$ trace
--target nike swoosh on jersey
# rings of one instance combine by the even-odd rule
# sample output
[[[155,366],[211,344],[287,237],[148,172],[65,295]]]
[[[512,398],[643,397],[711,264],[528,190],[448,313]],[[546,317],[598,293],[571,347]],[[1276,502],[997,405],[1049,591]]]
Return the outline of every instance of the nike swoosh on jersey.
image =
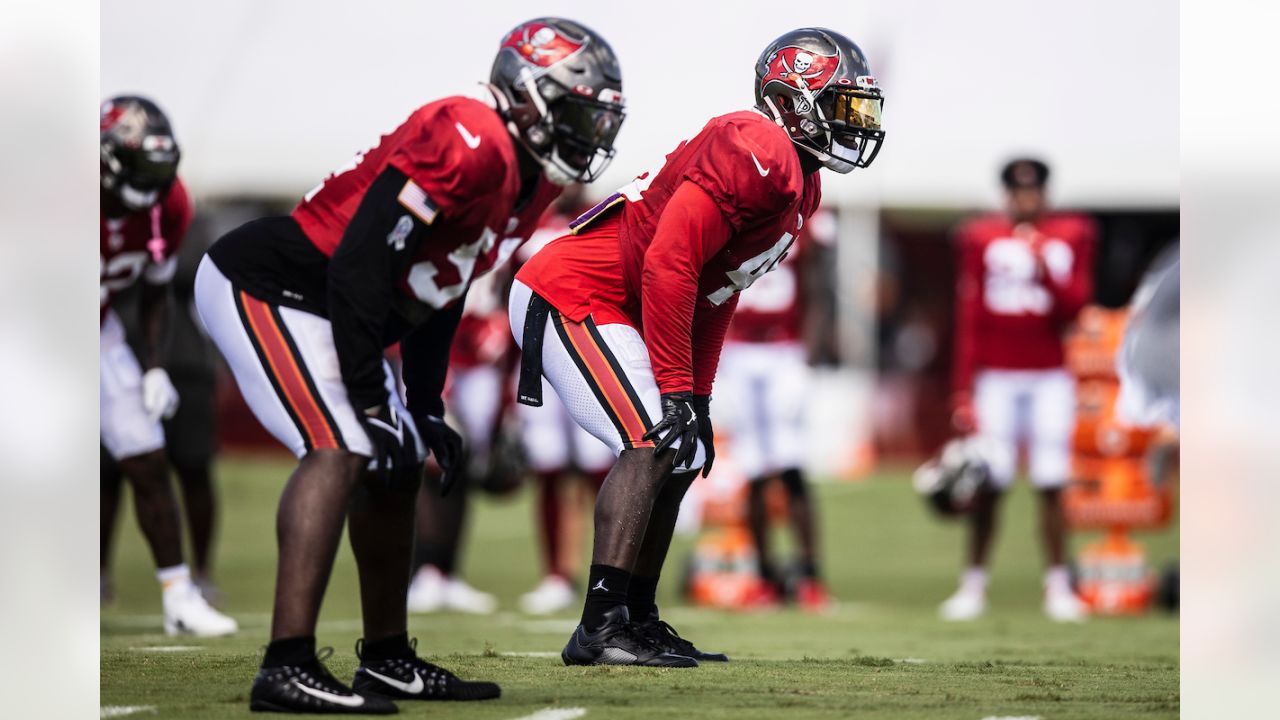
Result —
[[[459,122],[455,122],[455,126],[469,148],[475,149],[481,144],[481,138],[472,134]]]
[[[759,161],[753,153],[749,151],[749,155],[751,156],[761,177],[767,177],[771,169],[767,169],[763,167]]]
[[[293,685],[303,692],[316,698],[347,707],[361,707],[365,702],[365,698],[359,695],[340,695],[309,687],[296,680],[292,681]]]
[[[367,674],[392,687],[409,694],[417,694],[421,693],[425,685],[420,675],[415,672],[413,681],[408,683],[380,674],[366,668],[364,670]]]

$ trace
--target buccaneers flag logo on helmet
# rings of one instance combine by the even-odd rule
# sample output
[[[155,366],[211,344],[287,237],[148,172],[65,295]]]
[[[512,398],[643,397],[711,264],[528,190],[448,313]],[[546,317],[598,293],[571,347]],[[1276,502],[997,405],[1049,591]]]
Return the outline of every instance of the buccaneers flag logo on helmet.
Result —
[[[771,55],[768,61],[768,71],[761,81],[761,87],[772,81],[780,80],[797,88],[805,88],[816,94],[829,84],[839,68],[840,62],[839,55],[826,56],[814,53],[795,46],[781,48]]]
[[[512,48],[528,61],[540,67],[547,68],[561,61],[579,51],[584,45],[568,38],[549,25],[537,22],[532,22],[514,29],[499,48]]]

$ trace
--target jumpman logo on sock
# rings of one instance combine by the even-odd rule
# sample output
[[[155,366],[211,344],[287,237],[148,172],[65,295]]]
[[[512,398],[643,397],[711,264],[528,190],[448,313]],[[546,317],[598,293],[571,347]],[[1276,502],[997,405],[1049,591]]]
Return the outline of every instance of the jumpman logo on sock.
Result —
[[[604,580],[605,579],[601,578],[596,585],[589,589],[592,591],[599,590],[606,592],[609,592],[607,588],[604,584]]]

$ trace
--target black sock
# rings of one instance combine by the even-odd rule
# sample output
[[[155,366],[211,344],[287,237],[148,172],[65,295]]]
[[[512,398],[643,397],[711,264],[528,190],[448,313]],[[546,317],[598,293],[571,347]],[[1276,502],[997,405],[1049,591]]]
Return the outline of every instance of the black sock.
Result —
[[[630,572],[610,566],[592,564],[590,568],[587,592],[581,622],[588,631],[594,631],[604,623],[604,614],[618,606],[627,604],[628,590],[632,577]]]
[[[636,575],[632,577],[628,590],[626,603],[629,609],[630,618],[634,621],[640,621],[657,614],[656,599],[656,591],[659,581],[658,577],[649,578]]]
[[[287,638],[271,641],[268,645],[262,663],[262,668],[273,668],[291,665],[300,665],[305,664],[316,659],[316,641],[314,636],[303,636],[301,637]]]
[[[372,641],[362,641],[360,655],[361,660],[367,662],[376,662],[391,659],[408,657],[415,653],[409,643],[407,632],[402,632],[392,636]]]
[[[802,561],[800,563],[800,571],[802,576],[807,579],[816,579],[818,576],[818,568],[816,560]]]

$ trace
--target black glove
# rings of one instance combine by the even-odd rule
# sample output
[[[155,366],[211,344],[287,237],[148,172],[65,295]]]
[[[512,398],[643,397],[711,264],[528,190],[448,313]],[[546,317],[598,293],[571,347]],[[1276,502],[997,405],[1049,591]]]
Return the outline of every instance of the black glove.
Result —
[[[668,448],[678,439],[681,442],[674,459],[674,467],[678,468],[691,460],[695,456],[699,428],[698,417],[693,406],[694,400],[690,392],[666,393],[661,396],[662,419],[641,437],[645,440],[656,440],[654,452],[658,453]]]
[[[435,458],[442,471],[441,481],[441,497],[446,496],[462,470],[463,438],[439,416],[423,415],[417,418],[418,429],[425,444]]]
[[[705,450],[705,460],[701,474],[704,479],[709,475],[715,457],[714,442],[714,434],[709,411],[709,405],[712,398],[708,395],[694,395],[692,403],[693,407],[698,417],[698,438],[702,443]]]
[[[413,434],[403,419],[390,404],[386,403],[368,409],[358,417],[372,444],[372,461],[374,477],[386,487],[391,487],[406,481],[414,481],[421,470],[417,445]]]

